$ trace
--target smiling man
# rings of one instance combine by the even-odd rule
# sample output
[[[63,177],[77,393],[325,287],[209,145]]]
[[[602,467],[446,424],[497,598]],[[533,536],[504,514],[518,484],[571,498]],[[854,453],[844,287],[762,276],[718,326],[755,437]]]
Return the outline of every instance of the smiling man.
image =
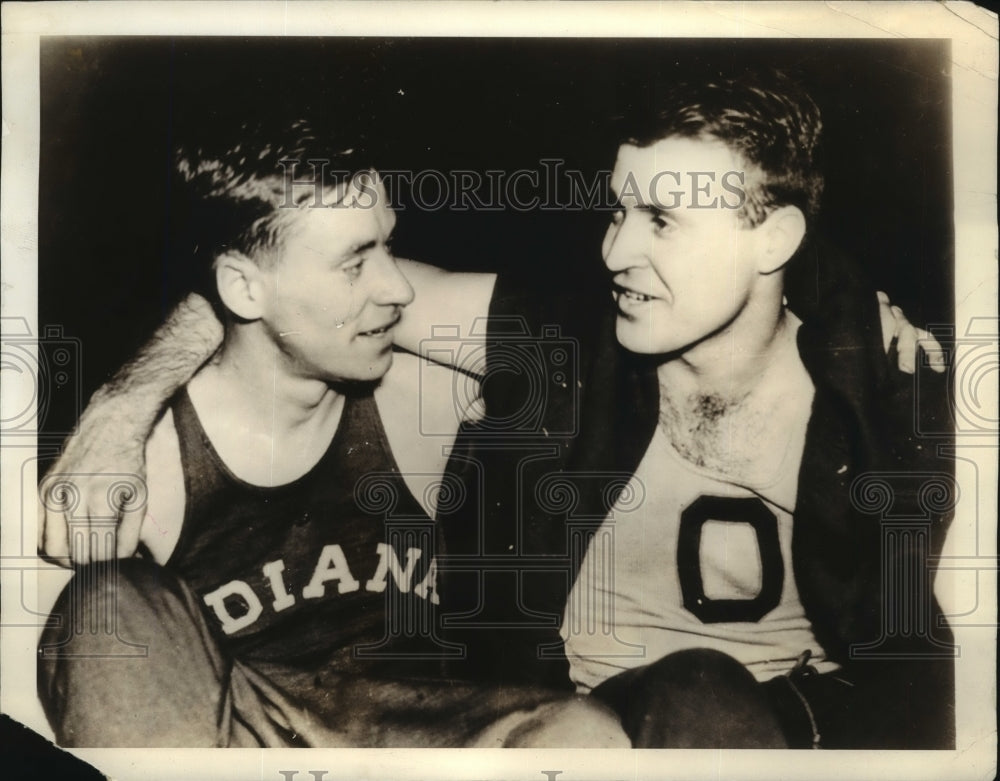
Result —
[[[416,357],[405,356],[393,367],[392,335],[414,293],[387,247],[396,220],[377,178],[348,150],[334,159],[344,174],[326,180],[321,194],[311,187],[287,189],[283,160],[304,158],[316,138],[307,124],[283,126],[245,123],[219,147],[191,146],[177,152],[175,190],[183,210],[177,240],[209,271],[206,291],[223,317],[225,332],[220,349],[171,400],[145,447],[149,497],[145,517],[117,552],[74,546],[76,561],[122,555],[111,577],[97,567],[78,571],[53,612],[64,619],[50,627],[40,643],[39,693],[60,744],[79,746],[318,746],[605,745],[626,744],[614,717],[593,702],[537,690],[493,690],[447,685],[441,667],[451,648],[437,637],[439,594],[435,500],[442,493],[446,460],[439,440],[419,437],[417,381]],[[459,423],[449,396],[450,370],[420,376],[441,404],[430,410],[436,430],[455,432]],[[113,611],[118,634],[87,630],[105,611]],[[143,656],[111,658],[121,640],[146,647]]]
[[[815,390],[795,344],[801,322],[784,304],[783,269],[800,247],[817,205],[823,182],[812,159],[821,126],[816,108],[786,85],[759,87],[721,84],[684,96],[649,134],[621,146],[611,184],[619,202],[602,249],[612,279],[617,341],[632,353],[657,356],[658,424],[631,481],[645,490],[645,505],[615,527],[614,636],[571,630],[575,622],[566,621],[563,630],[573,680],[584,689],[599,687],[623,667],[612,654],[616,643],[642,645],[664,685],[663,698],[685,700],[661,729],[674,745],[700,741],[697,732],[711,729],[690,699],[696,696],[710,714],[712,699],[687,691],[701,675],[706,690],[729,687],[729,701],[723,712],[709,715],[733,735],[752,729],[763,734],[770,725],[779,746],[781,731],[764,704],[754,713],[748,669],[761,682],[791,671],[799,658],[810,659],[819,673],[837,669],[815,637],[793,575],[792,531],[803,451]],[[608,589],[585,559],[570,605]],[[679,170],[681,186],[666,192],[661,170]],[[736,173],[745,188],[737,202],[723,186]],[[798,111],[783,110],[783,102],[798,99]]]
[[[722,78],[671,83],[658,91],[651,113],[625,127],[610,184],[618,203],[601,248],[611,290],[533,290],[522,281],[499,278],[492,292],[491,319],[521,318],[535,335],[554,322],[577,344],[578,381],[569,387],[550,385],[537,439],[503,457],[518,464],[516,479],[484,497],[494,538],[535,556],[550,552],[552,573],[528,572],[483,620],[512,625],[528,616],[561,616],[558,634],[540,621],[520,634],[520,656],[509,649],[491,659],[494,675],[568,679],[616,707],[635,746],[653,747],[942,748],[954,741],[953,678],[949,631],[929,589],[913,580],[897,592],[885,584],[891,572],[930,573],[950,517],[948,506],[923,507],[910,476],[948,476],[952,465],[915,430],[913,384],[883,358],[873,298],[847,275],[813,302],[785,282],[804,263],[820,283],[832,273],[831,254],[807,238],[818,212],[824,179],[816,157],[822,131],[819,110],[802,88],[779,73],[763,70]],[[879,521],[853,487],[874,473],[893,491],[895,512],[928,518],[928,538],[884,543]],[[486,409],[507,411],[528,405],[534,390],[510,375],[485,383]],[[940,376],[927,374],[919,411],[947,420],[947,396]],[[472,446],[486,473],[503,474],[485,431]],[[508,351],[518,348],[495,326],[486,341]],[[558,484],[563,502],[546,490]],[[559,447],[553,459],[539,448]],[[469,656],[491,657],[485,647]]]

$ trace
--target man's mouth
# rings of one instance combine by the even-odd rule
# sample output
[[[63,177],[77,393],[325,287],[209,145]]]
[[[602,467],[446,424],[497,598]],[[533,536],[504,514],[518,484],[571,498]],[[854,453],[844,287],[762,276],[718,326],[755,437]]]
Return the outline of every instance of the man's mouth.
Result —
[[[620,303],[622,299],[637,303],[644,303],[654,300],[656,297],[644,294],[622,286],[614,284],[612,290],[612,294],[615,300]]]
[[[399,314],[385,324],[381,326],[358,333],[359,336],[372,337],[378,337],[386,334],[400,321],[400,316]]]

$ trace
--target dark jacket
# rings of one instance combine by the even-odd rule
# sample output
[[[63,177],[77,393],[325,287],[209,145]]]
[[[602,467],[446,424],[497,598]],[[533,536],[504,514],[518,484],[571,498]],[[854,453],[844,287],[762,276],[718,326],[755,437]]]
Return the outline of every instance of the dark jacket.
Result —
[[[922,369],[914,378],[895,369],[895,354],[884,355],[875,294],[851,265],[825,248],[804,250],[785,280],[790,306],[805,322],[798,335],[799,353],[816,389],[801,468],[793,535],[793,569],[802,603],[828,658],[839,663],[852,694],[828,716],[841,724],[852,747],[947,748],[954,740],[952,638],[931,591],[931,559],[939,553],[955,497],[952,460],[942,455],[949,437],[922,433],[950,431],[946,377]],[[564,607],[591,535],[601,524],[648,447],[658,419],[658,389],[653,362],[622,350],[614,336],[614,312],[606,280],[595,275],[557,289],[532,287],[532,280],[500,277],[492,303],[484,396],[488,418],[459,435],[452,467],[466,476],[466,503],[442,519],[449,550],[443,565],[450,639],[466,644],[467,657],[458,674],[569,688],[568,667],[559,634]]]

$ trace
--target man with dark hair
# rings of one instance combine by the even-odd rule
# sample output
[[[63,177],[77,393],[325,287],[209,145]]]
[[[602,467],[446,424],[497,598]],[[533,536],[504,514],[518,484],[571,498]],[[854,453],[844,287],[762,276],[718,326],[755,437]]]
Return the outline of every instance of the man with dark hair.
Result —
[[[635,746],[927,748],[951,746],[954,736],[951,637],[923,575],[896,593],[883,580],[892,572],[928,573],[949,521],[948,501],[930,511],[930,539],[900,537],[898,548],[884,547],[880,521],[853,495],[867,474],[878,473],[895,491],[894,512],[926,517],[910,473],[948,478],[952,464],[915,433],[913,387],[884,360],[873,300],[847,275],[831,286],[818,242],[804,242],[823,188],[817,158],[821,127],[819,111],[807,93],[778,72],[671,85],[653,100],[656,112],[625,132],[610,183],[618,202],[602,247],[611,291],[540,290],[500,277],[492,291],[491,320],[519,316],[539,335],[547,323],[560,323],[562,339],[577,339],[580,366],[575,387],[550,386],[539,437],[502,458],[519,464],[515,484],[496,484],[482,503],[491,512],[484,524],[499,547],[519,533],[522,553],[554,555],[551,571],[524,572],[517,595],[493,596],[483,622],[512,623],[523,614],[562,617],[559,633],[536,624],[497,657],[471,646],[470,657],[491,659],[480,668],[507,679],[569,680],[615,706]],[[509,411],[527,403],[532,389],[517,376],[501,373],[484,385],[485,409]],[[944,384],[929,376],[922,388],[922,413],[948,417]],[[484,472],[503,474],[484,431],[469,446]],[[794,296],[785,280],[793,275],[818,282],[824,297]],[[544,499],[555,480],[565,484],[566,503]],[[495,327],[486,341],[517,350]],[[558,448],[558,457],[547,461],[538,449],[543,443]],[[463,549],[452,532],[448,550]]]
[[[146,517],[118,555],[129,556],[103,578],[99,569],[80,571],[54,610],[66,619],[41,638],[39,687],[43,706],[61,744],[81,746],[217,746],[544,745],[551,735],[561,744],[614,745],[621,731],[597,703],[538,691],[500,691],[444,686],[442,663],[452,648],[437,638],[438,576],[434,505],[443,492],[445,455],[438,441],[419,437],[415,356],[403,356],[391,373],[393,332],[414,294],[387,247],[396,220],[377,177],[348,150],[334,158],[343,173],[327,175],[322,187],[289,188],[284,162],[306,156],[317,140],[305,123],[284,128],[242,124],[226,144],[181,149],[176,160],[181,251],[204,262],[226,331],[220,349],[172,399],[145,446],[149,496]],[[449,395],[450,371],[420,377],[443,404],[422,407],[438,430],[458,429]],[[104,610],[114,611],[118,636],[84,630]],[[119,637],[148,648],[148,656],[111,659]],[[558,733],[560,723],[572,723],[573,732]]]
[[[553,323],[577,346],[576,380],[548,385],[544,408],[532,431],[469,426],[457,446],[488,480],[477,504],[444,531],[450,552],[532,557],[540,564],[505,580],[511,593],[485,587],[488,562],[467,587],[456,572],[444,599],[455,614],[475,615],[478,624],[449,638],[467,643],[470,676],[592,691],[617,709],[635,746],[933,747],[950,743],[951,664],[933,657],[934,646],[948,637],[892,638],[869,662],[854,658],[852,648],[878,643],[889,606],[882,603],[880,525],[851,504],[850,485],[865,471],[930,469],[932,457],[912,434],[913,401],[886,361],[874,297],[854,279],[816,264],[816,243],[802,245],[823,188],[815,159],[821,124],[813,101],[778,73],[676,86],[656,102],[657,114],[624,136],[611,182],[618,204],[602,248],[612,287],[540,289],[531,280],[448,274],[409,262],[402,267],[418,295],[396,342],[415,351],[441,320],[464,327],[489,310],[490,332],[467,339],[492,351],[523,351],[526,360]],[[538,392],[527,377],[500,371],[483,388],[487,416],[501,422]],[[546,500],[554,479],[566,483],[572,507]],[[513,342],[502,326],[513,315],[526,325]],[[916,550],[902,549],[899,557],[924,568]],[[506,626],[501,644],[486,625]],[[901,362],[912,359],[912,341],[901,349]],[[938,616],[936,604],[908,605]]]
[[[632,489],[646,489],[644,506],[597,531],[614,531],[613,585],[585,558],[567,605],[593,604],[599,594],[611,594],[614,635],[581,631],[569,608],[562,630],[573,681],[618,706],[632,738],[645,744],[696,745],[889,746],[947,746],[950,741],[951,660],[939,656],[950,635],[946,629],[885,643],[880,656],[860,662],[852,649],[880,640],[889,613],[898,609],[942,615],[929,594],[907,594],[903,605],[887,603],[881,579],[882,553],[877,522],[852,505],[848,488],[857,476],[876,469],[948,471],[949,466],[921,447],[912,427],[913,402],[875,360],[819,350],[813,335],[786,305],[784,276],[818,211],[823,179],[817,160],[821,133],[820,112],[806,92],[782,75],[762,72],[733,79],[675,85],[657,100],[657,115],[621,145],[611,183],[620,201],[602,250],[614,288],[616,340],[631,353],[655,356],[654,366],[638,370],[659,388],[655,423],[644,431],[645,450],[634,470]],[[613,676],[636,660],[614,655],[622,645],[642,644],[652,665]],[[666,197],[656,178],[665,170],[680,172],[681,184]],[[915,548],[899,554],[915,567],[926,568],[928,561]],[[729,173],[739,172],[743,203],[726,186]],[[858,330],[842,348],[871,344],[871,335]],[[935,545],[942,543],[947,511],[936,517]],[[625,192],[628,179],[639,192]]]

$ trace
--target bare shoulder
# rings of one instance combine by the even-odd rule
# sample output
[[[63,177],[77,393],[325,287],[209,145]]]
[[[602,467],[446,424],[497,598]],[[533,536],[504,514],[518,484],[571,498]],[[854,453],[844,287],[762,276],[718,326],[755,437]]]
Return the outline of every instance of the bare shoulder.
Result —
[[[172,411],[168,409],[155,427],[146,445],[148,503],[140,534],[141,541],[159,563],[165,563],[176,545],[184,518],[185,492],[179,442],[173,419]]]
[[[479,382],[475,378],[451,368],[407,352],[398,352],[394,357],[393,364],[376,392],[376,396],[411,412],[418,413],[422,420],[433,423],[437,427],[457,428],[458,424],[467,416],[469,408],[475,405],[479,394]]]
[[[432,516],[434,508],[426,504],[427,496],[435,494],[426,490],[429,483],[441,480],[456,433],[465,414],[464,395],[478,396],[478,384],[464,374],[408,353],[396,353],[392,366],[375,393],[376,402],[393,455],[410,490]]]

